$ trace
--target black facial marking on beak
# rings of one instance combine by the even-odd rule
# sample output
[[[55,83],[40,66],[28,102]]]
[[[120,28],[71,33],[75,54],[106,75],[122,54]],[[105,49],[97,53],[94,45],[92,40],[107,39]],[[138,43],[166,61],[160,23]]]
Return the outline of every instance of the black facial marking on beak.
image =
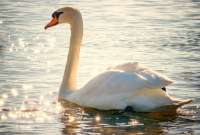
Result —
[[[55,11],[52,15],[53,18],[57,18],[58,20],[59,16],[64,12],[59,12]]]

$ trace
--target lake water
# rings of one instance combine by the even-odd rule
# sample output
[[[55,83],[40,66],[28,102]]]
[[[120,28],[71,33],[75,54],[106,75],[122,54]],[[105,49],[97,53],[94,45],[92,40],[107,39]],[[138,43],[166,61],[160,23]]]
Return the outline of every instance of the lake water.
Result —
[[[20,0],[19,2],[11,0],[1,0],[0,3],[0,107],[0,135],[4,134],[9,135],[13,134],[36,135],[89,134],[124,134],[128,135],[135,134],[200,134],[200,49],[200,0],[170,0],[166,1],[158,0],[128,0],[124,1],[118,0],[58,0],[54,1],[50,0],[43,1],[39,0]],[[126,62],[132,62],[136,61],[161,72],[176,81],[175,83],[166,88],[170,95],[185,99],[189,98],[193,99],[193,103],[187,105],[182,108],[179,115],[173,116],[157,117],[145,114],[134,114],[126,113],[119,115],[108,112],[92,111],[88,111],[76,106],[70,104],[63,109],[57,101],[57,95],[63,73],[68,51],[69,36],[70,36],[69,26],[61,25],[45,31],[44,26],[49,20],[53,11],[63,6],[73,6],[80,9],[82,13],[84,21],[84,39],[82,44],[78,83],[79,88],[83,85],[91,78],[98,73],[110,66]]]

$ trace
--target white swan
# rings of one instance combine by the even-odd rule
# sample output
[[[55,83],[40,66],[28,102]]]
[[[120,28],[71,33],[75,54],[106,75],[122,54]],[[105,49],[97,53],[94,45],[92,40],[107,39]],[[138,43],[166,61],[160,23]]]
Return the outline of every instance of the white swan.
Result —
[[[166,77],[137,63],[128,63],[124,64],[111,68],[107,71],[100,74],[87,83],[84,87],[80,89],[76,89],[77,71],[79,60],[80,47],[82,39],[83,31],[83,23],[81,13],[76,9],[70,7],[66,7],[56,10],[52,15],[52,19],[45,27],[45,29],[52,26],[63,23],[68,23],[71,27],[71,32],[70,45],[67,62],[65,69],[63,80],[60,88],[59,95],[59,99],[66,100],[84,107],[94,108],[103,110],[124,109],[129,106],[135,110],[133,111],[142,112],[164,111],[168,111],[167,106],[173,106],[175,110],[180,106],[191,102],[191,100],[176,100],[170,97],[167,92],[161,89],[162,88],[172,83],[172,81]],[[163,108],[160,110],[156,108]]]

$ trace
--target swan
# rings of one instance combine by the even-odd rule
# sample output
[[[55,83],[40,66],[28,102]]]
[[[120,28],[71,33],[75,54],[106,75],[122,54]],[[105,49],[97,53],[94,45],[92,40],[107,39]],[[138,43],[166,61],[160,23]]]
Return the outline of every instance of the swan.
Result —
[[[170,97],[167,93],[165,87],[173,82],[171,80],[163,75],[140,64],[136,62],[131,62],[108,68],[108,70],[98,75],[91,80],[83,87],[79,89],[76,88],[77,74],[78,66],[79,62],[80,48],[83,35],[83,23],[82,16],[79,10],[71,7],[65,7],[57,10],[53,12],[51,21],[45,26],[45,29],[54,26],[58,24],[69,23],[71,30],[70,45],[69,50],[68,57],[65,69],[64,74],[60,88],[58,98],[61,100],[68,101],[87,108],[92,108],[100,110],[122,110],[131,107],[134,111],[139,112],[157,112],[161,111],[164,112],[169,111],[169,108],[177,109],[179,107],[192,101],[191,99],[184,100],[180,100]]]

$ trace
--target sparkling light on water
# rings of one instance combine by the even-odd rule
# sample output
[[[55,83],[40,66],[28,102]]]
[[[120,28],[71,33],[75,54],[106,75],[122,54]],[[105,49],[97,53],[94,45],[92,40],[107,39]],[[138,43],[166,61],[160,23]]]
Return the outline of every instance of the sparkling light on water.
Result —
[[[49,91],[48,93],[51,97],[52,96],[54,92],[53,91]]]
[[[12,119],[16,119],[18,117],[16,113],[14,112],[9,112],[8,115],[8,117]]]
[[[2,121],[6,121],[7,120],[7,116],[4,114],[3,113],[0,117]]]
[[[13,48],[11,46],[9,49],[9,52],[13,52]]]
[[[2,97],[5,99],[9,98],[7,97],[9,96],[5,93],[1,95],[3,96]]]
[[[95,120],[96,122],[100,122],[101,118],[98,114],[96,117],[95,115]]]
[[[68,116],[68,122],[70,123],[75,121],[75,117],[73,116]]]
[[[18,91],[15,89],[11,89],[11,92],[12,96],[15,96],[13,97],[18,96]]]
[[[3,106],[5,102],[4,103],[4,99],[0,99],[0,106]]]
[[[145,125],[136,120],[134,119],[132,119],[127,123],[132,126]]]

